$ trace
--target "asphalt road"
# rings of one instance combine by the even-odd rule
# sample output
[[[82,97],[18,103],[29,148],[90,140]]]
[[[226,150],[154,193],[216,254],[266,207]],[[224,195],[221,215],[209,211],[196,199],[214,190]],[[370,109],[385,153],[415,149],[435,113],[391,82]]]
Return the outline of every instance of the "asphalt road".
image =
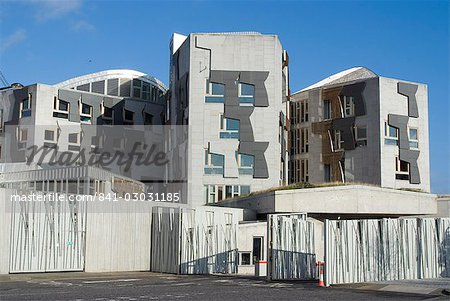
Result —
[[[234,276],[184,276],[148,273],[90,274],[84,273],[74,274],[68,273],[60,274],[25,275],[11,276],[7,279],[0,279],[0,301],[13,300],[98,300],[197,300],[230,300],[234,301],[241,300],[395,300],[423,300],[432,298],[434,300],[447,300],[448,296],[433,298],[429,296],[386,292],[365,291],[337,288],[317,288],[316,283],[306,282],[269,282],[259,279]]]

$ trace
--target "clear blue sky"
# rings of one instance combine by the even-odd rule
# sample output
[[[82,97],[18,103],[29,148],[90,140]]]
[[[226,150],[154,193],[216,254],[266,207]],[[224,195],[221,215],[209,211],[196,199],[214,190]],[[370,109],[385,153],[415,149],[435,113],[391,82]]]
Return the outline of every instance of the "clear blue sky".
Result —
[[[169,41],[172,33],[231,31],[256,31],[278,35],[290,56],[291,91],[295,91],[343,69],[355,66],[366,66],[379,75],[426,83],[429,89],[430,149],[432,193],[450,193],[450,168],[449,39],[449,1],[319,1],[194,1],[190,2],[160,1],[86,1],[76,0],[54,1],[0,1],[0,69],[9,82],[19,82],[29,84],[37,82],[51,84],[80,75],[106,69],[119,68],[136,69],[153,75],[164,82],[168,83]]]

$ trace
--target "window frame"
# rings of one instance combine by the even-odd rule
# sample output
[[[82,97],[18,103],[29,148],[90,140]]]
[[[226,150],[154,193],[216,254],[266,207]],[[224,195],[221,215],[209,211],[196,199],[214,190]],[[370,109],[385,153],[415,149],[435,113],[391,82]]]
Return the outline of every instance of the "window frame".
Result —
[[[32,94],[30,93],[28,93],[28,97],[22,100],[21,99],[19,106],[20,118],[30,117],[32,114]],[[27,107],[25,109],[25,102],[27,103]]]

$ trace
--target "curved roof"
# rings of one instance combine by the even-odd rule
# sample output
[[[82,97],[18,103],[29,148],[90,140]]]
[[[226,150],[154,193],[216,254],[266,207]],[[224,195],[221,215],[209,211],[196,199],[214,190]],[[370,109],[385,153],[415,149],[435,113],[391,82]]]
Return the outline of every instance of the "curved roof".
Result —
[[[139,71],[126,69],[118,69],[114,70],[107,70],[76,77],[53,85],[58,88],[70,88],[93,82],[99,81],[116,78],[131,78],[129,79],[139,78],[139,79],[150,83],[156,86],[165,92],[167,88],[161,81],[154,77],[146,74]]]
[[[379,76],[369,69],[365,67],[354,67],[332,75],[320,81],[301,90],[298,92],[301,92],[309,90],[326,86],[339,84],[354,81],[361,80],[378,77]]]

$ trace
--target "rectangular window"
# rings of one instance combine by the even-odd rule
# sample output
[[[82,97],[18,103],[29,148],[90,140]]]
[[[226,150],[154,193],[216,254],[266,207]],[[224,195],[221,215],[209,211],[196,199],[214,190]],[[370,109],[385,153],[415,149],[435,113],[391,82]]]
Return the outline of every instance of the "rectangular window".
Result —
[[[355,105],[354,98],[355,97],[349,96],[343,96],[343,103],[344,117],[349,117],[354,116]]]
[[[223,103],[224,101],[225,89],[225,85],[222,84],[209,82],[208,78],[206,81],[206,91],[205,102],[208,103]]]
[[[259,261],[263,259],[263,237],[253,237],[253,264],[255,264]]]
[[[152,115],[148,113],[145,112],[143,113],[144,117],[143,115],[144,119],[144,125],[152,125],[153,123],[153,115]]]
[[[142,81],[137,79],[133,79],[133,97],[136,98],[141,98],[141,90]]]
[[[206,174],[210,174],[223,175],[224,167],[224,156],[222,155],[211,153],[206,148],[205,153],[205,160],[204,173]]]
[[[255,89],[254,85],[242,83],[239,83],[239,100],[240,104],[254,104]]]
[[[300,173],[299,182],[309,182],[309,167],[308,160],[306,159],[300,159]]]
[[[81,102],[80,113],[80,122],[85,123],[91,123],[92,119],[92,106],[82,103]]]
[[[240,252],[240,263],[238,264],[243,265],[251,265],[251,252]]]
[[[112,125],[113,123],[114,112],[112,108],[106,107],[103,105],[102,107],[103,111],[102,116],[103,124]]]
[[[418,149],[419,148],[419,144],[418,131],[416,128],[410,128],[409,131],[409,144],[410,148],[414,149]]]
[[[303,153],[307,153],[309,150],[309,135],[308,128],[303,128],[299,130],[300,138],[300,152]]]
[[[385,144],[388,145],[398,145],[398,129],[389,125],[388,124],[385,120]]]
[[[21,150],[26,148],[28,137],[28,129],[26,128],[19,128],[18,131],[18,150]]]
[[[25,99],[20,102],[20,118],[27,117],[31,116],[32,98],[32,94],[30,92],[28,95],[28,98]]]
[[[329,164],[324,164],[324,181],[327,182],[331,182],[331,165]]]
[[[339,151],[343,150],[343,146],[344,140],[343,142],[342,132],[339,130],[334,130],[333,150],[334,151]]]
[[[235,119],[224,118],[223,114],[220,114],[219,119],[219,126],[220,130],[219,133],[219,137],[222,139],[239,139],[239,128],[240,128],[239,124],[239,120]]]
[[[146,100],[150,100],[151,98],[151,86],[150,84],[146,82],[142,82],[142,99]]]
[[[69,113],[69,109],[70,105],[68,102],[61,100],[60,100],[55,97],[54,100],[54,106],[53,117],[59,118],[68,119]]]
[[[79,144],[79,138],[78,140],[79,134],[77,133],[72,133],[68,135],[68,142],[72,144]]]
[[[396,179],[399,180],[409,180],[409,163],[404,161],[400,160],[398,156],[395,158],[396,170]]]
[[[124,109],[123,112],[124,125],[133,125],[134,123],[134,112]]]
[[[367,146],[367,128],[364,126],[358,126],[354,128],[354,133],[356,144],[356,146]]]
[[[51,142],[55,141],[55,132],[51,130],[45,130],[44,135],[44,139],[48,141],[53,141]]]
[[[237,165],[238,165],[239,173],[241,175],[253,175],[254,161],[254,156],[245,154],[239,154],[237,150],[235,153]]]
[[[324,109],[323,113],[324,117],[325,120],[330,119],[331,119],[332,114],[331,113],[331,104],[330,100],[324,100]]]

